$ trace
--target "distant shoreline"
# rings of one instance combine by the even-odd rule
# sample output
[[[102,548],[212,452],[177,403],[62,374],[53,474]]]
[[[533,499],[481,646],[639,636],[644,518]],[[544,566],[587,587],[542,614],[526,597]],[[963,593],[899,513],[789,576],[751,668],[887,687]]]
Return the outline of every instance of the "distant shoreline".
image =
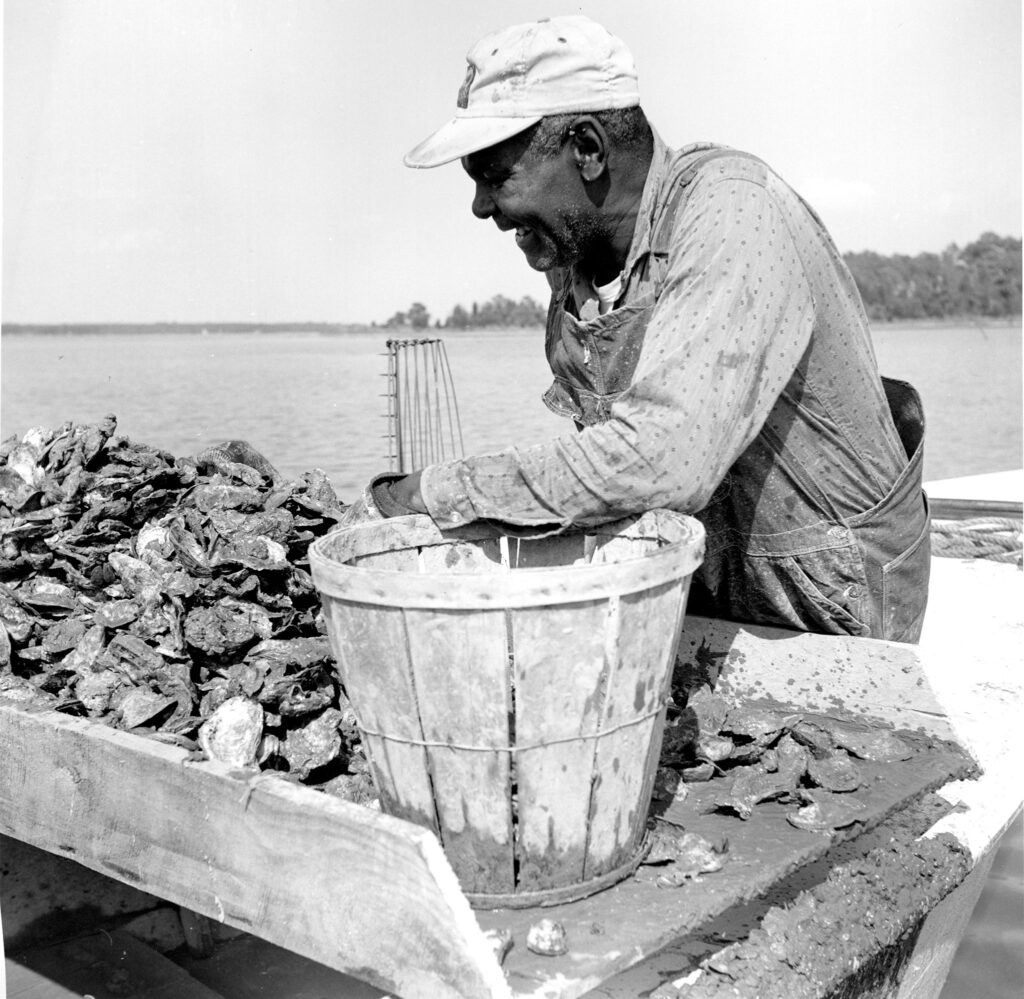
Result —
[[[239,323],[192,323],[153,322],[149,323],[2,323],[2,335],[107,334],[225,334],[308,333],[327,335],[373,334],[397,338],[423,337],[472,333],[508,333],[511,329],[505,326],[486,326],[461,329],[442,327],[419,328],[343,323],[311,322]],[[871,327],[888,329],[941,327],[1000,328],[1021,326],[1021,315],[1006,317],[971,316],[871,321]],[[513,327],[511,330],[530,331],[541,327]]]

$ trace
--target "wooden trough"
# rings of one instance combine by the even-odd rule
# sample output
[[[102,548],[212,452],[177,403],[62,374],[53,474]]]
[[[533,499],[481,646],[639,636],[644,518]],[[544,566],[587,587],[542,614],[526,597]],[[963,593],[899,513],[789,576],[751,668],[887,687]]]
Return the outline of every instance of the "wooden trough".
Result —
[[[756,831],[729,819],[730,861],[722,871],[667,891],[643,874],[584,900],[542,910],[566,925],[571,950],[561,958],[538,957],[523,945],[534,910],[473,911],[434,834],[416,825],[272,777],[232,771],[210,761],[193,761],[183,750],[83,720],[11,706],[0,706],[0,833],[66,858],[227,925],[242,929],[407,999],[634,997],[661,986],[665,995],[718,996],[719,968],[756,967],[755,957],[729,949],[757,946],[748,929],[777,927],[780,913],[808,909],[801,935],[829,939],[836,918],[862,924],[864,911],[832,912],[807,900],[858,864],[880,864],[892,880],[905,879],[913,897],[855,953],[808,951],[774,964],[776,972],[806,976],[810,962],[824,997],[873,967],[879,996],[936,996],[991,859],[991,847],[1021,807],[1018,767],[1022,574],[1014,566],[947,560],[934,561],[932,599],[921,647],[791,633],[688,618],[681,652],[696,667],[716,670],[720,688],[741,696],[766,697],[810,711],[851,713],[965,745],[985,770],[980,779],[950,780],[964,761],[958,752],[928,754],[926,764],[876,780],[860,835],[803,832],[772,816]],[[485,935],[487,930],[509,931],[515,944],[500,966]],[[723,816],[685,815],[688,826],[714,836]],[[895,869],[883,866],[887,849],[911,830]],[[881,880],[861,904],[881,912]],[[772,994],[795,994],[779,979]]]

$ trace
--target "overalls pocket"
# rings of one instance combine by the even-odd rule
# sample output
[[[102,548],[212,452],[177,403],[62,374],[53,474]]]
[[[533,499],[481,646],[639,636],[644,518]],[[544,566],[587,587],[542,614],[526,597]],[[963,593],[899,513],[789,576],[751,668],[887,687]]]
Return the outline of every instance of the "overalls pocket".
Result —
[[[758,555],[748,554],[743,560],[742,570],[746,576],[746,607],[732,607],[731,611],[785,627],[825,634],[861,636],[870,632],[863,611],[866,588],[864,570],[858,547],[852,542],[846,545],[791,554]]]
[[[901,642],[917,642],[920,636],[925,607],[921,595],[927,592],[930,575],[931,552],[930,539],[930,521],[926,515],[920,534],[900,555],[883,565],[881,574],[882,610],[885,634],[888,639]]]

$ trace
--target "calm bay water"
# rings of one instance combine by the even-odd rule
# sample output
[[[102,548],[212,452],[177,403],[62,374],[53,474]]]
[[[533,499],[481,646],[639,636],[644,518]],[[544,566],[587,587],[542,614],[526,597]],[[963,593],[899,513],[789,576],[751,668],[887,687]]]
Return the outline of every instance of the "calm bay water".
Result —
[[[65,421],[94,422],[109,412],[117,415],[121,433],[179,455],[194,454],[210,443],[237,438],[247,440],[290,478],[316,466],[325,470],[343,501],[350,502],[372,475],[388,469],[385,332],[357,334],[88,334],[4,335],[0,347],[0,436],[5,437],[38,425],[55,427]],[[1021,326],[975,326],[961,327],[880,327],[874,335],[882,373],[912,381],[923,397],[927,421],[925,479],[936,479],[1018,468],[1022,463]],[[549,382],[540,330],[503,333],[450,333],[443,334],[468,454],[539,443],[572,427],[546,410],[539,398]],[[1022,977],[1022,831],[1019,819],[1005,838],[941,999],[996,999],[1015,994]]]
[[[248,440],[289,478],[315,466],[325,470],[342,499],[348,502],[371,476],[388,468],[385,332],[328,335],[275,333],[231,334],[4,334],[0,356],[0,431],[4,437],[36,425],[56,426],[67,420],[90,423],[109,413],[117,414],[120,432],[178,455],[194,454],[208,444],[235,438]],[[923,396],[928,424],[924,475],[930,479],[1009,469],[1021,465],[1021,331],[1019,327],[881,327],[874,337],[882,372],[914,382]],[[540,330],[501,333],[443,333],[468,454],[531,444],[571,430],[569,424],[550,413],[539,399],[549,382]]]

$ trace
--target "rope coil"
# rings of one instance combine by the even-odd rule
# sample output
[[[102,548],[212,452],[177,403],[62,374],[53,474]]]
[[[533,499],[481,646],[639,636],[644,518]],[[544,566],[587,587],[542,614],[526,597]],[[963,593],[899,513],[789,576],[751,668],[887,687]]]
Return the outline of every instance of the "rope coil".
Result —
[[[933,556],[959,558],[982,558],[1021,566],[1024,561],[1022,550],[1022,522],[1013,518],[997,517],[983,517],[963,520],[931,520],[931,541]]]

